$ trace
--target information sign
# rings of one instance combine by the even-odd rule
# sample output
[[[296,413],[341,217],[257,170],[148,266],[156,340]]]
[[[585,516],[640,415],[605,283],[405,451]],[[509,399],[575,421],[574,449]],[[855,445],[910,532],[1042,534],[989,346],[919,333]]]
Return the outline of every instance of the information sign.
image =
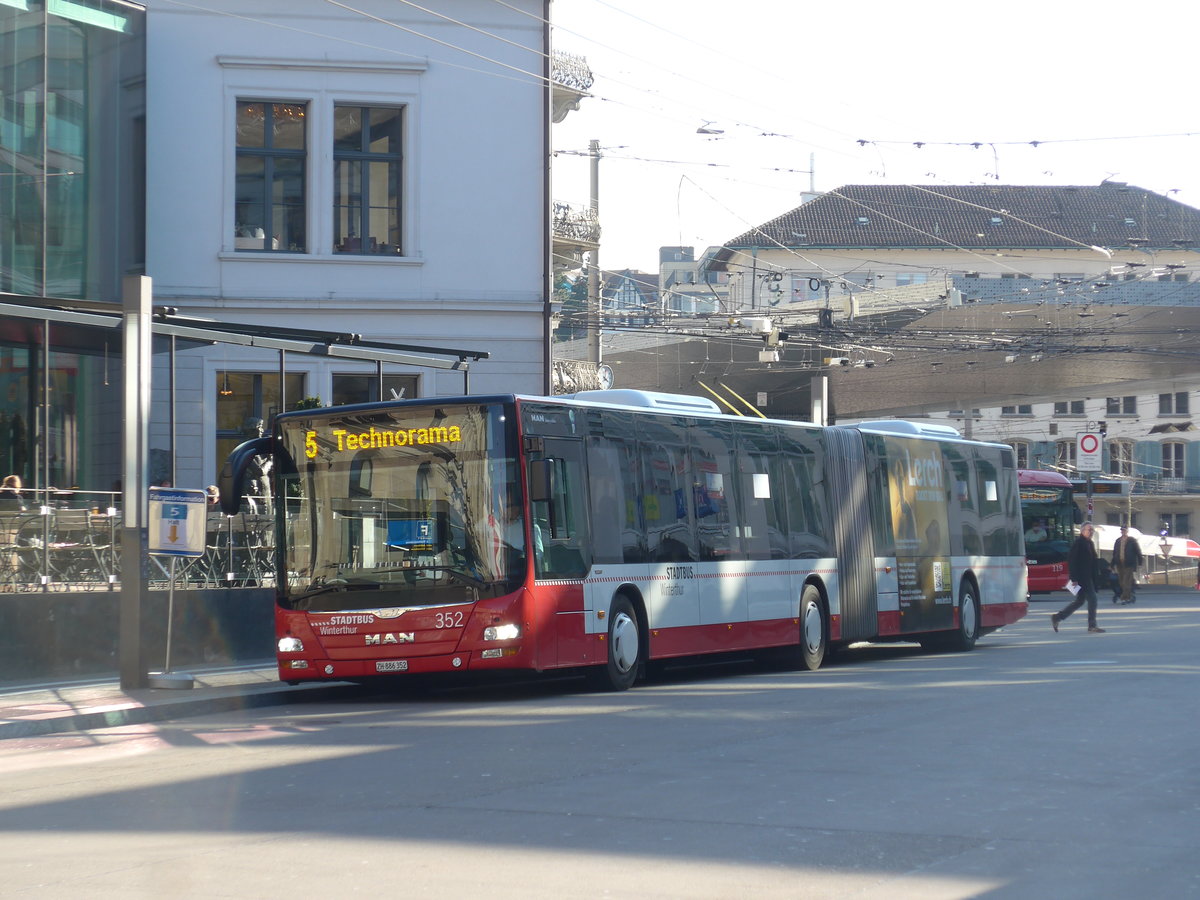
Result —
[[[186,557],[202,557],[205,550],[206,511],[207,493],[200,490],[150,487],[149,492],[149,518],[148,550],[152,554]]]

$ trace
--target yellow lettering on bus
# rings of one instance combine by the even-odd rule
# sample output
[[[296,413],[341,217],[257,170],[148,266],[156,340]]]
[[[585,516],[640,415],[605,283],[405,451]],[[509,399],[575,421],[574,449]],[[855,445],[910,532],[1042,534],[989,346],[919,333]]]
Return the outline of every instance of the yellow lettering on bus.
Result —
[[[381,430],[372,424],[368,431],[355,433],[345,429],[333,429],[331,433],[338,452],[435,444],[454,444],[462,441],[462,428],[456,425],[388,430]],[[315,457],[317,444],[315,431],[306,432],[305,449],[310,458]]]

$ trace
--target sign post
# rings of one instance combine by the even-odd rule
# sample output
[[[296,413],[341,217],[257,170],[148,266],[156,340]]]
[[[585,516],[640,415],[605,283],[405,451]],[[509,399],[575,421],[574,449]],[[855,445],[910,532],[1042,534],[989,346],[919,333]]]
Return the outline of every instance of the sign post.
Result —
[[[194,678],[189,674],[171,672],[171,652],[176,565],[179,558],[197,558],[204,555],[207,492],[202,490],[150,487],[149,492],[149,553],[169,557],[169,587],[165,658],[163,672],[148,674],[149,687],[157,688],[188,689],[194,687]]]
[[[1076,466],[1078,471],[1086,473],[1087,483],[1087,520],[1092,521],[1094,512],[1092,494],[1092,482],[1094,474],[1102,471],[1103,441],[1103,434],[1099,432],[1087,432],[1077,434],[1077,441]]]

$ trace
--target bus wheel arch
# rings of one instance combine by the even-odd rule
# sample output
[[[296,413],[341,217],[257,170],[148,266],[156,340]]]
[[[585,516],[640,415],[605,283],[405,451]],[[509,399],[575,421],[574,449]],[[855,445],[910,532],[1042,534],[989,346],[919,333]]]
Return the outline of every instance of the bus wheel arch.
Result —
[[[648,655],[648,646],[645,610],[640,595],[634,590],[623,587],[614,592],[607,613],[606,659],[603,664],[591,666],[587,669],[587,678],[592,688],[610,691],[621,691],[629,689],[642,675]]]

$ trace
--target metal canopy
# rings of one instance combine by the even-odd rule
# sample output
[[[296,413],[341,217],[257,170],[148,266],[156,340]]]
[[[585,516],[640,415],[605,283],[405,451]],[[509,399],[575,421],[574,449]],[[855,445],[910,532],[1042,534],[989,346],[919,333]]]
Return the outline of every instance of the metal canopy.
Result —
[[[363,340],[360,335],[349,333],[330,333],[286,327],[261,326],[238,323],[227,323],[179,315],[173,307],[159,307],[154,310],[152,329],[154,334],[203,343],[224,343],[281,351],[441,369],[467,369],[471,361],[488,358],[489,354],[483,351],[401,344]],[[0,307],[7,316],[118,330],[122,325],[122,313],[111,305],[85,301],[47,300],[45,306],[37,305],[39,299],[0,294]]]

